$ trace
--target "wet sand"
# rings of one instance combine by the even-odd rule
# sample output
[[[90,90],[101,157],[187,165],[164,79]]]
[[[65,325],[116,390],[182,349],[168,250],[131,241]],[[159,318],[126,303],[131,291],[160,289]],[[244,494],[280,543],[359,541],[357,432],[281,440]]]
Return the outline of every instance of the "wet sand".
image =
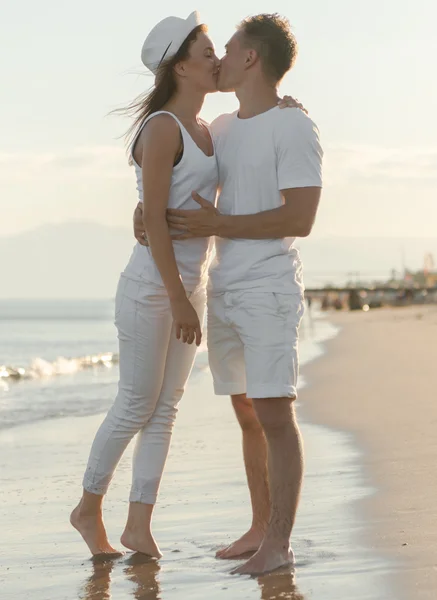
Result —
[[[214,398],[209,372],[201,371],[191,379],[181,406],[154,522],[154,532],[165,557],[157,565],[131,553],[118,560],[102,564],[93,564],[81,539],[68,523],[69,512],[79,498],[81,478],[91,442],[102,416],[73,417],[41,421],[0,432],[0,529],[3,535],[0,550],[0,587],[2,600],[77,600],[205,600],[273,599],[292,600],[385,600],[393,598],[386,585],[390,565],[362,542],[367,523],[355,510],[357,502],[369,493],[360,468],[360,457],[350,434],[330,430],[301,419],[306,451],[306,478],[293,540],[297,561],[295,573],[287,571],[255,579],[231,576],[230,571],[239,563],[215,560],[215,551],[244,532],[250,523],[249,501],[242,461],[240,433],[228,398]],[[116,545],[126,517],[132,447],[122,459],[105,504],[106,523],[111,541]],[[313,346],[307,344],[320,328],[316,321],[302,330],[304,353],[318,353],[316,336]],[[321,369],[328,357],[316,361],[311,369]],[[315,388],[311,387],[305,396],[313,397]]]
[[[366,540],[377,551],[393,562],[390,578],[398,597],[408,600],[434,600],[437,596],[437,430],[437,306],[377,310],[366,313],[344,313],[329,315],[330,320],[341,328],[339,335],[327,343],[327,355],[306,367],[305,375],[312,384],[302,391],[300,398],[304,416],[313,422],[351,433],[359,445],[366,482],[376,488],[374,493],[357,507],[367,515]]]

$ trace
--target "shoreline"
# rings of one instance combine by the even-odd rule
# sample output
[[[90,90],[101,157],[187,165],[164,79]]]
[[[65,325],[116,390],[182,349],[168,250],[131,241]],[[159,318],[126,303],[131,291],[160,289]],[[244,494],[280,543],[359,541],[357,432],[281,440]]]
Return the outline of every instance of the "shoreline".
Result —
[[[61,600],[103,600],[113,593],[121,600],[138,597],[150,590],[150,600],[166,599],[217,600],[234,599],[273,600],[279,596],[296,600],[334,600],[347,597],[359,600],[387,600],[384,578],[387,564],[362,541],[363,522],[354,509],[356,502],[369,492],[361,478],[359,455],[349,435],[315,425],[311,419],[302,419],[301,427],[306,444],[306,477],[292,544],[297,556],[296,573],[279,572],[256,579],[229,576],[238,561],[216,561],[214,551],[242,534],[250,524],[250,504],[241,452],[241,434],[228,398],[214,397],[211,376],[201,368],[206,366],[206,354],[200,354],[198,372],[192,377],[180,408],[154,521],[154,531],[165,557],[158,563],[137,563],[132,554],[100,567],[92,564],[80,536],[69,526],[68,517],[80,494],[80,483],[90,444],[103,415],[71,416],[34,422],[0,432],[0,500],[6,508],[0,522],[6,542],[0,566],[0,585],[6,597],[39,600],[55,597]],[[122,459],[105,503],[105,518],[110,539],[116,546],[126,516],[133,444]],[[305,322],[302,362],[321,355],[327,341],[335,329],[315,312],[313,323]],[[32,398],[30,385],[27,394]]]
[[[336,337],[324,342],[323,360],[315,359],[301,369],[307,384],[299,393],[299,412],[305,420],[332,430],[351,434],[360,453],[359,460],[365,482],[374,492],[356,503],[356,510],[365,517],[364,541],[391,564],[387,578],[399,597],[408,600],[434,600],[437,588],[437,513],[432,508],[437,488],[437,471],[434,464],[437,453],[437,405],[435,400],[437,377],[434,372],[437,361],[437,307],[433,305],[399,308],[384,308],[367,312],[327,313],[327,319],[340,330]]]

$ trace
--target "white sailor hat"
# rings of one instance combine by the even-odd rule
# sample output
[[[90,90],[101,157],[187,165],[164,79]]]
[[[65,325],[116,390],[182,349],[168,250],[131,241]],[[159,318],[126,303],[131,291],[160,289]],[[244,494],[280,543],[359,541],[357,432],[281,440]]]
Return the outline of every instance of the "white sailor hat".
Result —
[[[143,45],[141,56],[142,61],[145,66],[156,75],[158,68],[162,62],[174,56],[178,51],[187,37],[195,28],[201,24],[199,13],[195,11],[186,19],[172,16],[164,19],[155,26],[148,35]]]

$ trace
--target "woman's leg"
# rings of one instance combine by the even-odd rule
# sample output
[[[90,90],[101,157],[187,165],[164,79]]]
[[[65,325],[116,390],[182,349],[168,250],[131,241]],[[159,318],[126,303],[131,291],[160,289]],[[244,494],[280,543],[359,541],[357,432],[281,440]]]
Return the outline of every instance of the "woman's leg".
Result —
[[[117,550],[110,544],[107,535],[103,520],[102,511],[103,496],[90,493],[84,489],[82,497],[79,503],[70,515],[70,522],[74,528],[78,530],[91,551],[92,555],[105,554],[118,554]]]
[[[116,467],[125,449],[133,437],[149,420],[153,414],[162,386],[172,325],[172,319],[167,296],[161,293],[151,294],[151,290],[141,284],[128,280],[124,284],[123,294],[117,294],[116,323],[118,329],[120,362],[120,373],[119,388],[116,400],[99,429],[94,440],[83,482],[84,492],[81,501],[71,516],[72,523],[80,532],[93,554],[114,551],[107,539],[102,517],[102,502]]]
[[[127,548],[155,556],[161,555],[151,532],[151,519],[170,445],[172,431],[180,400],[193,366],[197,346],[184,344],[176,339],[174,330],[172,330],[166,361],[163,384],[153,415],[138,435],[133,461],[133,476],[128,519],[121,541]],[[202,323],[206,300],[203,290],[192,295],[190,299]]]

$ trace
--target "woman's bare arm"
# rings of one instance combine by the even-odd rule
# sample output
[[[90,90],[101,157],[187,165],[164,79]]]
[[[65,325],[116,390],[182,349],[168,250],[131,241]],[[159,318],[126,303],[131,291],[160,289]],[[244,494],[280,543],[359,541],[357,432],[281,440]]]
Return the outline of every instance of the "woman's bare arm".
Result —
[[[143,198],[143,222],[152,254],[161,276],[170,300],[178,339],[181,338],[191,344],[195,337],[196,341],[200,345],[200,325],[195,311],[188,299],[183,285],[177,265],[172,242],[166,217],[174,162],[180,147],[180,133],[178,125],[173,118],[167,115],[158,115],[151,120],[143,130],[139,140],[142,148]]]

